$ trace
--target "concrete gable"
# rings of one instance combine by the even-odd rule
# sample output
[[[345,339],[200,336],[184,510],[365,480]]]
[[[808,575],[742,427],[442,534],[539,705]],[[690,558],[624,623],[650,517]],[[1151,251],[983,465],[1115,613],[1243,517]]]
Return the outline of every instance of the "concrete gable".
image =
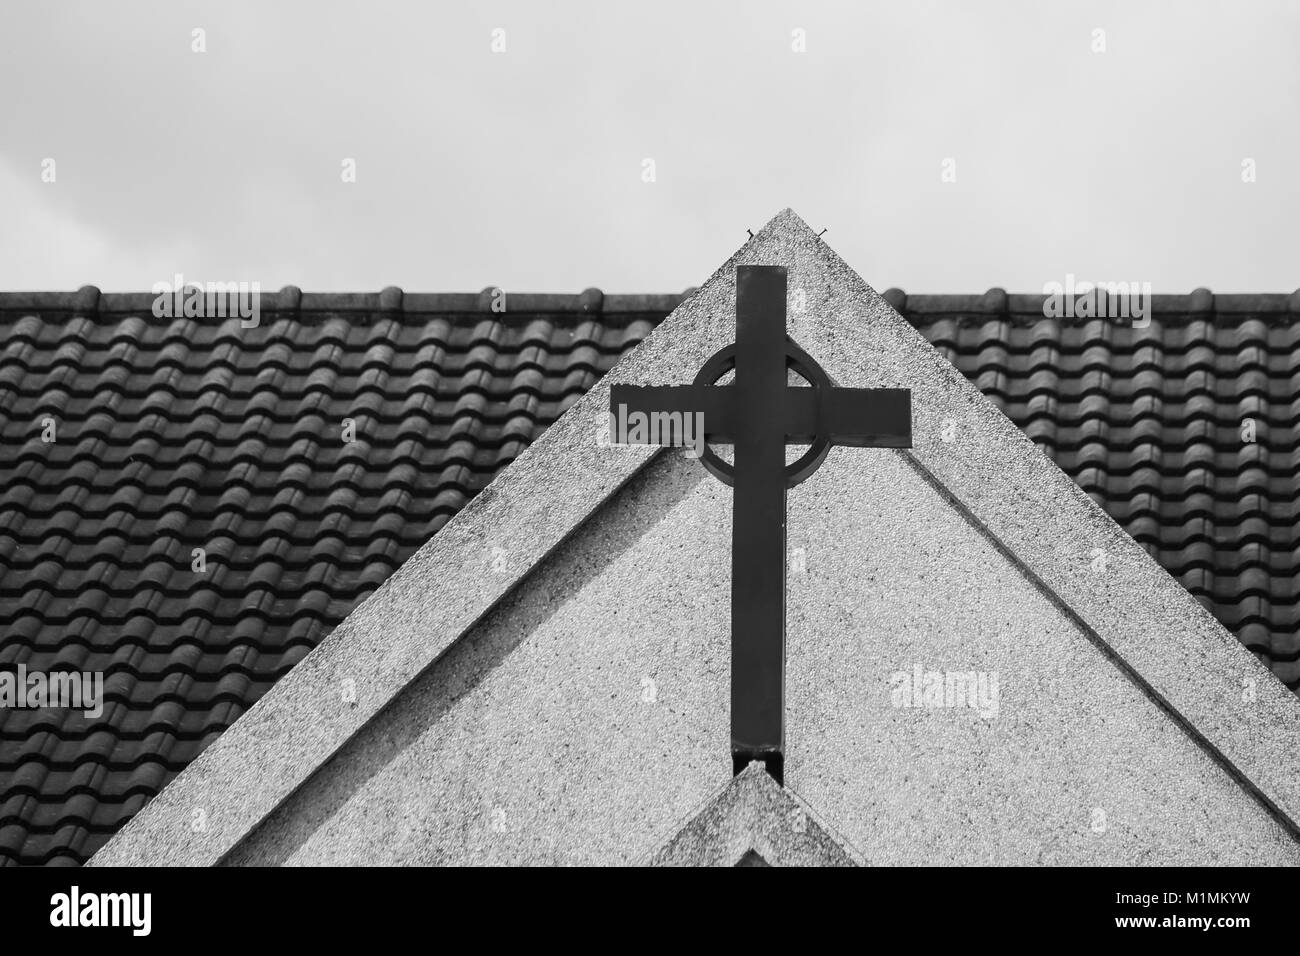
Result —
[[[1277,822],[980,529],[900,453],[840,449],[791,497],[789,539],[802,558],[789,583],[787,786],[875,864],[1011,863],[1300,863],[1296,844]],[[629,864],[668,843],[665,860],[721,862],[752,848],[773,865],[770,845],[740,847],[754,826],[711,816],[707,834],[677,839],[683,818],[729,783],[728,622],[730,492],[682,454],[669,451],[643,470],[516,588],[502,603],[272,814],[227,860],[233,864]],[[962,676],[930,694],[930,674]]]
[[[789,583],[787,786],[874,862],[1295,862],[1300,796],[1300,703],[790,212],[774,220],[94,858],[96,863],[329,862],[634,862],[655,851],[730,777],[727,724],[730,492],[680,454],[598,446],[611,382],[684,383],[734,332],[734,265],[784,263],[803,309],[792,316],[791,335],[842,385],[889,385],[913,388],[915,446],[911,452],[835,448],[820,472],[790,494],[790,546],[803,549]],[[997,709],[926,704],[930,674],[973,675],[976,705],[997,679]],[[908,706],[902,691],[919,669],[922,706]],[[191,829],[193,808],[204,807],[208,829]]]

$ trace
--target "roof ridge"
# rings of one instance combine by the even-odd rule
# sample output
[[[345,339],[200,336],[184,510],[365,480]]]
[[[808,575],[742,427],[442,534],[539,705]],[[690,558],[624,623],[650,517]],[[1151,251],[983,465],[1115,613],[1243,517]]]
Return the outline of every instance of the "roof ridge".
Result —
[[[502,291],[501,287],[488,287],[478,293],[456,292],[408,293],[393,285],[377,292],[302,292],[297,286],[287,286],[278,291],[261,293],[260,310],[277,318],[293,312],[302,321],[347,313],[375,315],[488,315],[505,324],[535,320],[542,316],[667,314],[696,292],[695,286],[678,293],[609,294],[593,286],[579,293],[543,293]],[[1079,325],[1105,316],[1048,316],[1044,309],[1047,293],[1009,293],[997,286],[982,293],[910,293],[893,286],[881,294],[894,309],[920,319],[1000,317],[1019,323],[1050,318],[1064,325]],[[1290,293],[1214,293],[1203,287],[1188,293],[1159,293],[1150,295],[1150,308],[1162,322],[1204,320],[1226,324],[1243,314],[1300,322],[1300,289]],[[75,292],[41,291],[0,292],[0,312],[47,312],[94,316],[151,314],[155,294],[143,292],[102,293],[96,286],[85,286]],[[159,320],[170,322],[181,317],[165,316]]]

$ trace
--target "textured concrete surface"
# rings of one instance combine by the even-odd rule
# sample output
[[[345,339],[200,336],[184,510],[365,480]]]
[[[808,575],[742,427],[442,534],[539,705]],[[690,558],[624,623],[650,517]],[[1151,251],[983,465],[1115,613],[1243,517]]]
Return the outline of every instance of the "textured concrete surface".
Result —
[[[639,475],[516,591],[281,807],[231,856],[229,863],[343,864],[361,862],[392,864],[584,864],[633,862],[663,843],[677,823],[730,778],[728,715],[728,575],[699,575],[729,550],[729,492],[674,451]]]
[[[1067,608],[1052,625],[1059,645],[1068,644],[1066,623],[1140,694],[1130,699],[1106,685],[1107,700],[1138,728],[1141,697],[1154,699],[1282,819],[1294,831],[1300,811],[1300,705],[1273,677],[795,216],[787,210],[766,226],[628,357],[131,823],[93,862],[212,863],[224,855],[472,626],[575,527],[652,456],[648,449],[606,449],[595,444],[613,382],[688,383],[704,359],[734,338],[734,266],[744,263],[779,263],[789,267],[791,293],[807,303],[792,319],[792,335],[843,385],[899,385],[914,389],[914,481],[924,472],[959,499],[975,523],[1002,541],[1006,569],[1020,562],[1041,585],[1015,594],[1028,604],[1034,592]],[[1264,856],[1284,854],[1266,826],[1228,798],[1200,810],[1224,813],[1233,838],[1260,839]],[[1174,743],[1174,768],[1202,778],[1214,794],[1216,777]],[[715,567],[700,562],[691,586],[702,590],[727,562],[720,558]],[[896,598],[926,598],[914,580],[892,584]],[[1111,764],[1100,776],[1110,786],[1119,786]],[[982,606],[1005,594],[992,584]],[[800,767],[794,766],[787,779],[798,792]],[[855,453],[905,461],[892,452]],[[1151,822],[1143,833],[1154,839],[1160,828]],[[1140,839],[1116,858],[1130,859]],[[202,809],[206,827],[191,825]],[[338,692],[351,680],[356,694]]]
[[[861,856],[817,819],[815,812],[789,790],[780,787],[756,761],[734,778],[661,848],[648,861],[654,866],[860,866]]]
[[[789,544],[803,549],[803,572],[788,575],[787,783],[875,864],[1279,864],[1300,862],[1300,845],[1062,611],[921,475],[905,454],[836,449],[819,472],[790,495]],[[919,667],[923,673],[984,674],[984,694],[943,696],[943,706],[910,706],[897,692]]]
[[[818,474],[790,494],[789,545],[803,550],[789,581],[787,786],[872,863],[1233,864],[1300,862],[1300,846],[1057,606],[897,451],[836,449]],[[688,812],[718,790],[729,771],[727,707],[730,493],[680,453],[669,453],[633,480],[392,707],[384,712],[232,854],[230,864],[631,863],[670,839]],[[986,706],[896,707],[894,675],[913,671],[985,673]],[[670,860],[717,863],[757,824],[754,815],[722,822],[726,801],[686,835],[671,841]],[[773,846],[795,853],[771,834],[765,847],[748,846],[773,864]]]

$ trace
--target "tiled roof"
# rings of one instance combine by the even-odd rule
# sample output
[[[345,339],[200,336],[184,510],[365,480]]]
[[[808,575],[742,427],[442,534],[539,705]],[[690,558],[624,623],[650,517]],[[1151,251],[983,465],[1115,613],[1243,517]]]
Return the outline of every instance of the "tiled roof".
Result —
[[[238,319],[155,319],[150,295],[103,295],[90,287],[73,294],[0,294],[0,667],[104,672],[106,706],[98,720],[69,711],[0,709],[0,862],[81,863],[681,301],[681,296],[510,295],[505,313],[492,312],[493,294],[304,295],[292,288],[263,298],[260,326],[242,329]],[[906,296],[891,289],[887,298],[1293,689],[1300,688],[1297,588],[1300,542],[1296,515],[1300,421],[1300,295],[1157,296],[1146,329],[1108,320],[1046,320],[1040,296]],[[1257,442],[1242,441],[1244,418],[1256,420]],[[195,548],[206,549],[207,571],[191,570]],[[46,418],[54,420],[56,442],[41,441]],[[355,442],[342,441],[346,418],[355,422]]]

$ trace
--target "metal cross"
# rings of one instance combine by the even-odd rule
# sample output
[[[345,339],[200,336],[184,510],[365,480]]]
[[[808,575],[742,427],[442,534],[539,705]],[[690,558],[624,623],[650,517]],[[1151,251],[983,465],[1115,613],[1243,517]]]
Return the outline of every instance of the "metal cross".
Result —
[[[734,465],[728,464],[706,445],[700,459],[709,471],[733,488],[731,719],[733,769],[737,774],[752,760],[761,760],[778,782],[783,782],[785,626],[786,492],[817,470],[832,446],[911,448],[911,392],[907,389],[841,388],[833,385],[824,370],[786,335],[786,268],[775,266],[742,266],[737,269],[736,341],[709,358],[690,386],[612,386],[611,415],[624,421],[631,415],[683,423],[688,415],[703,423],[703,440],[734,444]],[[785,445],[811,445],[801,458],[787,466]],[[788,369],[797,372],[811,387],[789,386]],[[671,436],[658,435],[661,444],[680,444],[678,427]],[[713,384],[734,368],[734,383],[723,387]],[[655,442],[655,428],[646,443]]]

